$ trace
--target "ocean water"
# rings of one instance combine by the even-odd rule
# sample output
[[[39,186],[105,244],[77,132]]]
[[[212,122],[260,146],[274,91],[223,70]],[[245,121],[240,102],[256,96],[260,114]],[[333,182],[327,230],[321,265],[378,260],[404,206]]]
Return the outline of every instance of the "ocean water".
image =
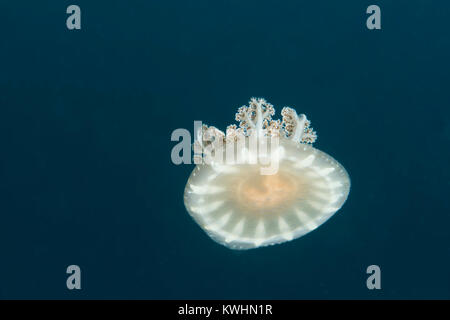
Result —
[[[102,299],[387,299],[450,298],[450,171],[450,70],[449,3],[444,1],[375,1],[381,8],[382,30],[367,30],[366,25],[368,1],[247,1],[228,0],[206,1],[1,1],[0,13],[0,298]],[[232,251],[213,242],[191,219],[183,205],[183,190],[193,165],[174,165],[170,159],[172,130],[179,128],[193,129],[194,119],[223,128],[234,121],[235,110],[253,96],[266,98],[279,110],[287,104],[308,115],[319,137],[315,146],[333,156],[348,170],[353,185],[348,199],[342,209],[321,227],[299,239],[280,245],[248,251]],[[66,29],[66,7],[71,4],[79,5],[82,13],[81,30]],[[81,266],[81,290],[66,289],[66,267],[73,264]],[[366,289],[367,267],[374,264],[381,268],[381,290]]]

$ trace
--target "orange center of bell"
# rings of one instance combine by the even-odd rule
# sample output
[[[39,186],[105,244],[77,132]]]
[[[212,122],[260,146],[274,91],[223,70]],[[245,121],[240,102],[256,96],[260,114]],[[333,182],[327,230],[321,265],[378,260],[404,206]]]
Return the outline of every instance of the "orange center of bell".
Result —
[[[297,186],[292,179],[285,175],[278,174],[272,175],[258,175],[254,176],[240,184],[238,192],[240,202],[247,207],[260,210],[261,209],[269,209],[285,205],[292,201],[294,198],[297,190]]]

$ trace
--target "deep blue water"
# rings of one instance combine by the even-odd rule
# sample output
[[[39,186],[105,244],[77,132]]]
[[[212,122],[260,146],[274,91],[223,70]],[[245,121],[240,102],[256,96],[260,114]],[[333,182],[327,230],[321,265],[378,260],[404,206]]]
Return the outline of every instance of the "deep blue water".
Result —
[[[256,1],[252,0],[138,1],[9,1],[0,3],[0,298],[271,298],[275,299],[394,298],[450,298],[450,171],[450,70],[449,3],[445,1]],[[235,110],[253,96],[264,97],[278,108],[287,104],[308,115],[320,137],[315,146],[339,160],[349,172],[353,186],[345,206],[324,225],[304,237],[282,245],[243,252],[234,252],[211,241],[189,216],[183,205],[183,190],[193,165],[176,166],[170,161],[171,132],[178,127],[193,130],[193,120],[201,120],[223,129],[234,120]],[[66,290],[66,266],[77,263],[82,268],[82,291]],[[67,5],[78,4],[82,12],[82,30],[69,32],[65,25]],[[370,31],[365,27],[366,7],[378,3],[382,13],[382,30]],[[372,264],[380,265],[382,290],[369,291],[366,287],[366,267]]]

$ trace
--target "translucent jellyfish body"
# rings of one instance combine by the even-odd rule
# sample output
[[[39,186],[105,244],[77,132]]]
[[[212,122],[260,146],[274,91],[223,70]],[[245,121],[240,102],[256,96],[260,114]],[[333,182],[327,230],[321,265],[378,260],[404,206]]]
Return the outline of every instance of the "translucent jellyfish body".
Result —
[[[184,203],[190,215],[213,240],[231,249],[249,249],[286,242],[302,236],[315,229],[331,217],[346,201],[350,187],[350,179],[345,169],[330,156],[311,146],[317,137],[305,115],[298,115],[292,108],[282,108],[282,121],[271,119],[275,111],[272,105],[262,99],[251,99],[248,106],[241,107],[236,115],[239,126],[230,125],[225,133],[213,127],[204,126],[199,130],[194,146],[196,166],[189,178],[185,188]]]

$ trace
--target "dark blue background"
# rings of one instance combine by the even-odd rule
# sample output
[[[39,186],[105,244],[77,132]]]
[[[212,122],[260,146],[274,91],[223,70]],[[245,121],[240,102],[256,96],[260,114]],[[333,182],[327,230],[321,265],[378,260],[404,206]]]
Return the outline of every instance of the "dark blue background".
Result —
[[[123,1],[9,1],[0,3],[0,298],[343,298],[450,298],[450,207],[448,197],[450,184],[449,35],[450,4],[446,1],[263,1],[259,0]],[[287,104],[308,115],[319,135],[316,147],[334,156],[347,168],[353,182],[348,202],[330,221],[301,239],[277,246],[243,252],[234,252],[211,241],[187,214],[183,204],[183,190],[193,165],[172,165],[170,133],[177,128],[192,129],[195,119],[223,128],[234,121],[235,110],[253,96],[263,96],[279,108]],[[67,291],[65,268],[72,263],[82,268],[82,291]],[[382,30],[370,31],[365,27],[367,5],[377,3],[382,9]],[[382,291],[366,290],[366,266],[377,263],[382,270]],[[77,3],[82,9],[82,30],[69,32],[65,25],[67,7]]]

